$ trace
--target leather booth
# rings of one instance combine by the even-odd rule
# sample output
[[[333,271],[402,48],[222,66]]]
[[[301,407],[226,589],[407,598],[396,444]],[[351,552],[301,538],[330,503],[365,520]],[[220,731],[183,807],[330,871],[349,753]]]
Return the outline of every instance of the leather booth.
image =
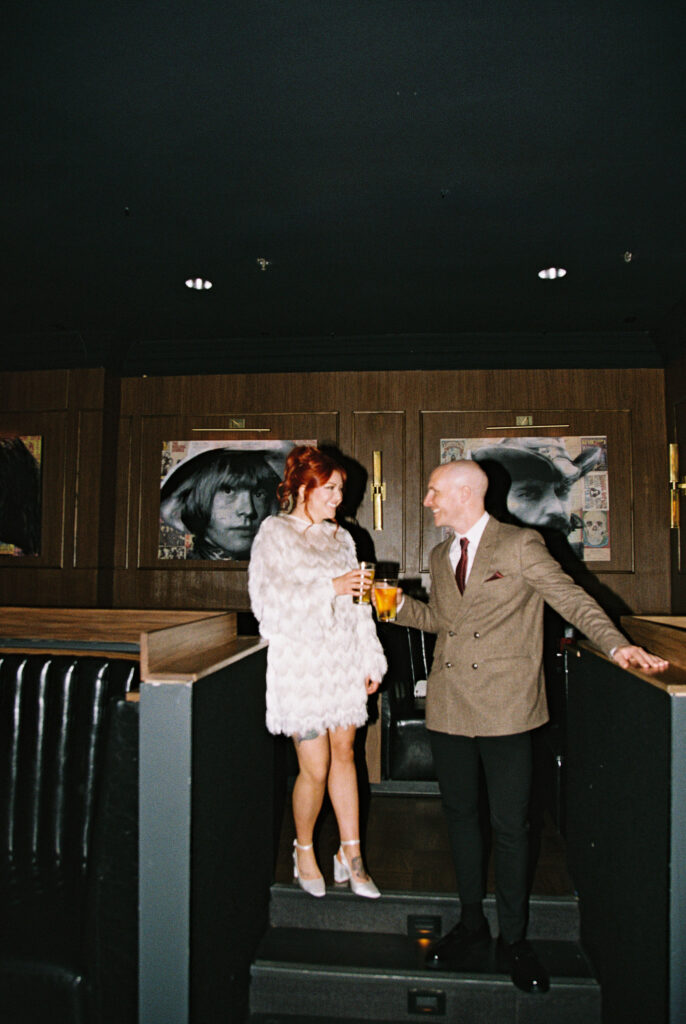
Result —
[[[0,652],[0,1019],[6,1024],[135,1024],[137,1015],[138,743],[138,704],[125,698],[138,683],[138,661],[98,656]]]
[[[425,721],[425,683],[431,667],[436,636],[411,627],[378,623],[377,628],[388,662],[388,668],[384,681],[382,696],[382,780],[418,782],[436,781],[435,771]]]

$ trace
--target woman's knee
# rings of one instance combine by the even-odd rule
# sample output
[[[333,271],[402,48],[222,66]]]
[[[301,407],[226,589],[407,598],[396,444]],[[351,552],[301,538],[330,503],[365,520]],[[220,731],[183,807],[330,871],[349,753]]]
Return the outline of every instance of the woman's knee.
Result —
[[[351,730],[336,730],[329,733],[332,764],[338,766],[354,764],[354,748],[355,728]]]
[[[313,785],[321,785],[325,784],[329,769],[330,759],[329,745],[324,737],[302,742],[294,737],[295,745],[299,768],[299,774],[302,780]]]

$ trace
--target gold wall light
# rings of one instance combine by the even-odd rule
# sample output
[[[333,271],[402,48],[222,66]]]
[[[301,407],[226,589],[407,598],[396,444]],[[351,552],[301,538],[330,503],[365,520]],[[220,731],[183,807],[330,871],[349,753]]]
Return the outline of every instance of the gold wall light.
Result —
[[[373,527],[374,531],[383,531],[383,502],[386,498],[386,486],[382,479],[382,451],[373,451],[373,479],[371,495],[372,496],[373,518]]]
[[[679,479],[679,444],[670,442],[669,449],[670,500],[670,527],[673,529],[680,529],[680,506],[679,501],[680,495],[680,491],[686,491],[686,476],[681,482]]]

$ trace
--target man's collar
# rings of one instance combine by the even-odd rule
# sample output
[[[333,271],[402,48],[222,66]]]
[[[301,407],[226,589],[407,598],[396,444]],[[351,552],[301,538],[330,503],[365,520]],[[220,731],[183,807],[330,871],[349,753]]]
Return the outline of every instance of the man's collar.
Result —
[[[464,536],[468,539],[472,547],[479,542],[490,518],[489,513],[485,511],[482,515],[465,534],[455,534],[456,538]]]

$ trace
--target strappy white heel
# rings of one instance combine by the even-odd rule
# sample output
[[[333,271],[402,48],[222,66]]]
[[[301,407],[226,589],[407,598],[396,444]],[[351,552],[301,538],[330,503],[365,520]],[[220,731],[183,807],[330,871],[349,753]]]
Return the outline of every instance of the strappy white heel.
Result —
[[[297,850],[311,850],[314,844],[304,845],[300,845],[295,838],[293,844],[293,878],[305,892],[315,897],[325,897],[326,889],[324,878],[320,875],[318,878],[308,879],[303,878],[299,875]]]
[[[351,891],[356,895],[372,899],[380,898],[381,893],[370,877],[365,881],[360,881],[356,879],[343,850],[345,846],[359,845],[360,839],[341,841],[338,854],[334,855],[333,861],[335,882],[340,884],[349,880]]]

